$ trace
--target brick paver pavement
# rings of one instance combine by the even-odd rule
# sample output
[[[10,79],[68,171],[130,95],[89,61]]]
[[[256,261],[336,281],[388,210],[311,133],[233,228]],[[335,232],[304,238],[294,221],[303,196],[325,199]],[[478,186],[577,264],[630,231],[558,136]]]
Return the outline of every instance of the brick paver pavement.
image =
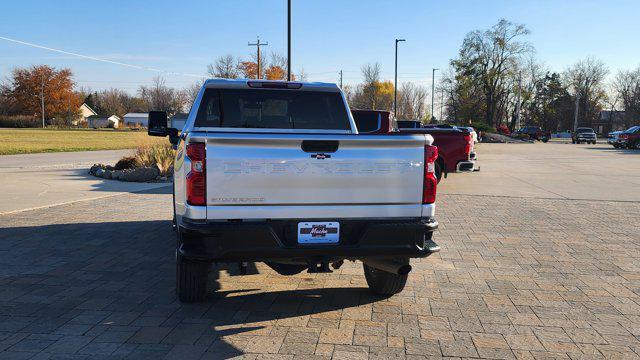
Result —
[[[174,236],[170,227],[170,194],[156,193],[126,195],[0,217],[0,359],[123,358],[219,359],[239,356],[250,359],[344,359],[497,358],[501,359],[596,358],[640,358],[640,204],[628,202],[578,201],[479,196],[446,195],[439,198],[438,215],[441,226],[436,237],[443,247],[442,253],[415,263],[405,292],[385,300],[368,292],[360,264],[348,263],[332,274],[305,274],[284,278],[259,263],[251,275],[239,276],[233,265],[211,280],[220,289],[203,304],[179,304],[174,293]]]

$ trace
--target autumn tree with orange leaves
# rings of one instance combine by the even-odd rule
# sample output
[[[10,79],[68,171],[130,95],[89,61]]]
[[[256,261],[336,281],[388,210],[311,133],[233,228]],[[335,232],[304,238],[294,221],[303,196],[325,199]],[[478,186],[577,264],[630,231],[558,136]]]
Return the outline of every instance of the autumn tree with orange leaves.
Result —
[[[44,117],[49,124],[54,123],[51,119],[56,119],[55,124],[62,125],[70,125],[72,120],[78,116],[78,109],[83,100],[80,94],[73,92],[74,83],[72,79],[72,73],[70,69],[57,70],[47,65],[42,65],[29,68],[15,68],[12,72],[8,81],[1,89],[2,95],[10,102],[13,115],[27,115],[42,118],[42,109],[41,102],[44,97]]]

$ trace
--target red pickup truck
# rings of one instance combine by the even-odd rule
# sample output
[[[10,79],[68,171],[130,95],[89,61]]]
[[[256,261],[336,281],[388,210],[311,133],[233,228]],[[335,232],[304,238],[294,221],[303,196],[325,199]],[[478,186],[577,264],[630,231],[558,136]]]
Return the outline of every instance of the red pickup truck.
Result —
[[[351,111],[359,133],[374,134],[410,133],[417,134],[430,134],[434,139],[433,145],[438,146],[438,156],[435,173],[439,182],[443,176],[451,172],[471,172],[477,169],[472,134],[465,128],[459,128],[448,125],[440,125],[423,127],[418,121],[395,121],[389,111],[371,110],[355,110]]]

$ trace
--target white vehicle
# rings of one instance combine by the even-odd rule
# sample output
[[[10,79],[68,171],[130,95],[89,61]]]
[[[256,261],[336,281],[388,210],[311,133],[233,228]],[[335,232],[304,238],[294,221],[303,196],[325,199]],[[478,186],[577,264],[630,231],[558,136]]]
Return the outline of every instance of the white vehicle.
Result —
[[[473,143],[473,144],[477,144],[478,142],[478,135],[474,128],[472,127],[457,126],[455,127],[460,128],[467,129],[470,133],[472,137]]]
[[[338,269],[345,260],[362,260],[368,286],[377,293],[392,294],[402,291],[411,268],[408,259],[427,256],[440,249],[431,239],[438,224],[434,217],[436,186],[434,171],[437,150],[430,135],[359,135],[342,92],[335,84],[248,80],[207,80],[201,89],[180,135],[176,129],[167,128],[166,112],[150,112],[149,135],[170,137],[177,150],[174,174],[174,221],[178,236],[176,252],[177,268],[177,293],[181,301],[201,301],[206,295],[207,276],[212,262],[264,262],[280,274],[291,275],[306,270],[310,272],[331,272],[330,266]]]

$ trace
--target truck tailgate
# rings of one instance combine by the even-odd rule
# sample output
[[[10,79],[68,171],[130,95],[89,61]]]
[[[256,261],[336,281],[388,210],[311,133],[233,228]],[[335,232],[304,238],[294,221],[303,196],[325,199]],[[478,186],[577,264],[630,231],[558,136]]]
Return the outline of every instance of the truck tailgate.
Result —
[[[378,135],[312,135],[225,133],[207,133],[206,141],[207,219],[301,218],[420,217],[421,212],[425,135],[382,136]],[[325,144],[338,144],[337,150],[321,150]],[[303,148],[302,143],[312,146]]]

